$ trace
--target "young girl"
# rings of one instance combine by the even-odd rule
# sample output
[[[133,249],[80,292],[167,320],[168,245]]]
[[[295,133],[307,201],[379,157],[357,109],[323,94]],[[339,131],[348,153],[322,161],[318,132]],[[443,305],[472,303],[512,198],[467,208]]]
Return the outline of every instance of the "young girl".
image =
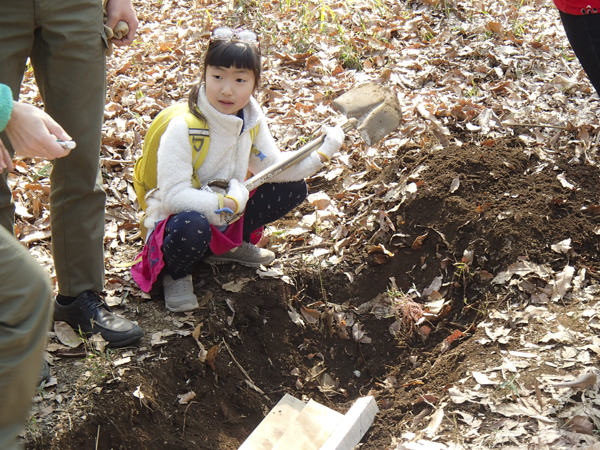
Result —
[[[192,186],[193,164],[187,122],[181,117],[173,117],[161,138],[157,156],[157,189],[146,199],[147,207],[145,224],[149,237],[142,253],[142,261],[133,267],[133,279],[148,293],[162,269],[165,301],[167,310],[178,312],[194,310],[198,307],[191,276],[194,263],[201,260],[217,264],[233,262],[252,267],[271,263],[275,257],[273,252],[255,247],[256,237],[253,232],[282,217],[304,201],[308,187],[303,179],[320,169],[342,145],[344,134],[340,127],[325,127],[326,137],[321,147],[300,162],[277,175],[250,194],[243,184],[248,172],[255,174],[280,161],[284,156],[277,148],[260,107],[252,96],[259,84],[261,73],[261,57],[257,35],[253,31],[218,28],[213,31],[205,56],[202,81],[189,94],[189,111],[204,118],[209,128],[210,140],[208,154],[196,174],[203,188],[197,190]],[[225,189],[209,186],[212,180],[226,180]],[[229,225],[232,216],[242,212],[244,216]],[[258,124],[258,132],[252,141],[250,131]]]

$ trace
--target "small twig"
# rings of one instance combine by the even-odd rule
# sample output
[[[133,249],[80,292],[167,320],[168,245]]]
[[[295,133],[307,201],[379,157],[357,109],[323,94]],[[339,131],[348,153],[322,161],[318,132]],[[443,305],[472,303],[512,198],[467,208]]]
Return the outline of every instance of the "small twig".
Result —
[[[287,253],[291,253],[308,250],[317,249],[315,248],[329,247],[333,245],[332,243],[328,242],[323,242],[323,243],[306,246],[293,248],[288,250]]]
[[[540,388],[539,385],[539,383],[536,383],[535,387],[535,391],[538,402],[540,406],[540,413],[543,413],[544,404],[543,401]]]
[[[98,450],[99,439],[100,429],[100,425],[98,425],[96,440],[95,445],[95,450]]]
[[[246,379],[246,383],[257,392],[265,397],[269,401],[271,401],[267,395],[255,384],[249,375],[244,369],[234,356],[230,348],[224,338],[222,338],[223,342],[229,353],[232,359],[239,369],[242,372]]]
[[[186,408],[184,412],[184,417],[182,429],[182,434],[185,434],[185,428],[186,424],[187,412],[190,406],[194,403],[196,403],[195,401],[191,401]]]
[[[323,374],[326,370],[326,368],[325,368],[316,374],[306,379],[306,383],[307,382],[313,379],[317,382],[320,388],[321,393],[323,394],[330,404],[334,404],[329,396],[325,391],[325,389],[318,378],[319,375]]]
[[[225,345],[228,351],[234,362],[249,382],[250,382],[254,385],[253,381],[249,375],[245,370],[239,363],[234,356],[230,348],[224,338],[222,338],[223,342]]]
[[[281,388],[282,389],[278,389],[270,391],[265,392],[265,394],[269,395],[282,392],[285,392],[285,389]]]
[[[568,128],[566,127],[547,124],[525,123],[502,123],[503,126],[512,127],[520,126],[523,127],[531,127],[552,128],[556,129],[565,130]]]
[[[306,381],[310,381],[310,380],[314,379],[325,372],[326,370],[326,368],[324,368],[324,369],[317,373],[313,375],[312,375],[306,379]]]
[[[411,385],[424,379],[428,377],[428,376],[433,370],[436,366],[439,361],[443,358],[447,358],[459,352],[459,350],[462,351],[461,347],[456,347],[456,348],[452,350],[447,353],[444,353],[439,356],[438,357],[433,364],[429,369],[423,376],[416,378],[413,379],[408,382],[402,383],[406,386],[407,385]]]
[[[413,418],[411,425],[409,429],[413,430],[420,424],[423,419],[431,413],[431,410],[428,408],[424,408],[420,413]],[[435,411],[435,406],[434,409]]]

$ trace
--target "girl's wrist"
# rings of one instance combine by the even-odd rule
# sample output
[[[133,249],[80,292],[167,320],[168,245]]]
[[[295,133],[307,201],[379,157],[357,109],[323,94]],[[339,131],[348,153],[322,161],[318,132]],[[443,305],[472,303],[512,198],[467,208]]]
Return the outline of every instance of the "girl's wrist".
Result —
[[[326,163],[330,161],[330,158],[329,158],[323,153],[319,151],[317,151],[317,155],[318,154],[320,159],[322,163]]]
[[[224,206],[229,208],[236,213],[238,212],[239,206],[237,202],[232,198],[227,196],[225,196],[224,201]]]

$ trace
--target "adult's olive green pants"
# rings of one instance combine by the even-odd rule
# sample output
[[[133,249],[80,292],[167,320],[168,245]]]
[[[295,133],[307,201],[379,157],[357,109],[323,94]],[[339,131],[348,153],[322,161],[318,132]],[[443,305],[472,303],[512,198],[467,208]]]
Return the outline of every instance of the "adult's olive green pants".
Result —
[[[24,429],[42,364],[42,355],[50,322],[51,302],[51,287],[48,275],[23,245],[5,228],[0,227],[0,405],[0,450],[10,450],[18,448],[15,438]]]
[[[52,251],[60,294],[75,297],[85,290],[101,292],[104,286],[104,264],[103,245],[105,194],[102,189],[102,180],[99,169],[101,132],[106,91],[105,58],[102,13],[102,0],[0,0],[0,82],[10,86],[16,99],[29,57],[46,112],[56,120],[76,142],[77,146],[68,156],[54,161],[51,176],[50,214],[51,222]],[[10,190],[7,186],[4,177],[0,177],[0,225],[12,231],[14,220],[14,207]],[[8,144],[5,133],[2,140]]]

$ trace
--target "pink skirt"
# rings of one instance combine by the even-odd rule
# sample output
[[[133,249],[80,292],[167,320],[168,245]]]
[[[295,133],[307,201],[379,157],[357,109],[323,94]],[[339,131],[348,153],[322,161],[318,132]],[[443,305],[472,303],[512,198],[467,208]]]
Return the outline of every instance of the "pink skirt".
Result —
[[[134,265],[131,270],[133,279],[138,285],[142,291],[149,293],[165,265],[163,257],[162,248],[166,224],[171,215],[158,223],[145,244],[143,250],[136,256]],[[209,247],[213,254],[218,255],[222,254],[241,245],[243,240],[243,216],[232,224],[223,232],[211,225],[212,236]],[[255,244],[262,238],[262,228],[252,232],[250,243]]]

